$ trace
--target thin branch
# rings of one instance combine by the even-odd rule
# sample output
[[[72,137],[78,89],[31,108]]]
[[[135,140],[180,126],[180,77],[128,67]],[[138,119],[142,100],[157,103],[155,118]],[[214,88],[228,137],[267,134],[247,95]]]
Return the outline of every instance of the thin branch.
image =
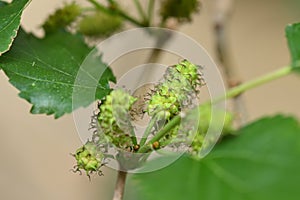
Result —
[[[162,49],[168,41],[169,42],[171,38],[172,40],[173,33],[170,31],[164,32],[166,31],[162,31],[158,33],[164,33],[157,36],[156,47],[157,48],[153,49],[149,57],[147,62],[150,63],[156,63],[159,59],[161,55],[162,51],[163,53]],[[178,29],[177,28],[177,23],[175,26],[174,24],[170,25],[163,23],[165,24],[161,24],[160,28],[166,28],[174,30]]]
[[[141,4],[139,0],[133,0],[136,8],[137,8],[137,10],[142,19],[143,19],[144,23],[147,23],[148,25],[148,19],[145,12],[144,11]]]
[[[104,12],[111,14],[115,14],[127,20],[133,24],[134,24],[140,27],[144,27],[146,25],[142,22],[140,22],[134,18],[128,15],[124,12],[118,8],[116,8],[113,10],[110,9],[101,4],[95,0],[86,0],[95,6],[95,8],[96,8],[101,11]]]
[[[177,125],[179,124],[181,120],[181,116],[179,115],[177,115],[168,123],[152,138],[143,146],[139,149],[138,153],[147,153],[150,149],[151,151],[151,147],[154,142],[158,141],[162,138],[171,130]]]
[[[155,124],[157,119],[158,119],[158,118],[154,116],[155,117],[152,117],[142,137],[140,141],[140,146],[143,146],[146,142],[148,138],[149,134],[150,136],[151,131]]]
[[[127,172],[122,171],[118,171],[117,181],[115,187],[114,193],[113,200],[122,200],[123,198],[125,187]]]
[[[237,86],[242,82],[236,77],[238,77],[235,69],[230,58],[231,58],[228,47],[229,47],[228,42],[228,32],[226,27],[232,13],[233,5],[233,0],[216,0],[216,6],[214,26],[216,42],[216,51],[218,59],[224,71],[228,87],[231,88]],[[246,119],[246,110],[241,96],[239,95],[233,99],[234,112],[239,116],[236,120],[237,125],[239,126],[245,123]]]
[[[147,12],[148,16],[149,25],[151,25],[151,24],[153,20],[152,18],[153,18],[154,9],[155,5],[155,0],[149,0],[148,9],[148,14]]]
[[[257,78],[253,80],[239,85],[233,88],[227,92],[225,97],[217,99],[214,101],[212,102],[216,102],[221,100],[224,99],[234,98],[239,96],[244,92],[256,87],[263,85],[265,85],[264,84],[282,77],[287,75],[291,73],[296,69],[290,66],[285,66],[285,67],[265,75]]]
[[[112,5],[116,3],[114,0],[107,0],[108,3]]]

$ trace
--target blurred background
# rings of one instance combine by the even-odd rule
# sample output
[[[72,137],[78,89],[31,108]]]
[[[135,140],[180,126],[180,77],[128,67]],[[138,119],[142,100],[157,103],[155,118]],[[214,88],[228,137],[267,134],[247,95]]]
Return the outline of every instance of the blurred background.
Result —
[[[4,73],[0,70],[0,93],[1,97],[0,110],[0,199],[16,200],[21,199],[30,199],[57,200],[66,199],[79,200],[83,199],[96,200],[109,200],[112,196],[112,192],[116,178],[116,172],[110,169],[104,169],[104,177],[92,177],[91,183],[86,176],[80,176],[69,171],[75,163],[73,157],[68,154],[73,152],[82,144],[76,130],[72,115],[67,115],[57,120],[50,116],[29,114],[30,104],[18,97],[18,92],[8,81]],[[300,0],[254,0],[250,1],[236,0],[230,23],[228,23],[229,49],[232,56],[232,62],[240,80],[247,81],[288,64],[290,60],[285,38],[284,27],[289,23],[300,21]],[[299,103],[300,99],[299,89],[300,85],[299,77],[291,75],[245,93],[243,97],[248,115],[248,122],[265,115],[272,115],[279,113],[300,117]],[[213,23],[215,7],[214,1],[203,0],[200,13],[194,16],[192,23],[180,26],[178,30],[194,39],[204,47],[214,59],[215,57],[215,40],[213,32]],[[58,0],[33,0],[24,12],[22,22],[24,29],[33,32],[38,35],[43,35],[40,26],[49,14],[62,5],[64,1]],[[135,10],[130,3],[130,0],[125,0],[124,4],[131,11]],[[122,75],[126,70],[113,68],[118,76]],[[140,57],[138,62],[145,63],[144,57]],[[76,0],[76,2],[84,2],[84,0]]]

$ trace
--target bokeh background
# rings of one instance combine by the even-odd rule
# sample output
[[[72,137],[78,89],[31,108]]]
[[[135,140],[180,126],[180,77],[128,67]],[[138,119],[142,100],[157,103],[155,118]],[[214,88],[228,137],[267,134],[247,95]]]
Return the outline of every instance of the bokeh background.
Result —
[[[104,177],[93,177],[91,182],[84,176],[76,175],[69,171],[75,163],[73,159],[69,154],[82,145],[76,130],[72,115],[67,115],[57,120],[50,116],[29,114],[30,104],[18,97],[18,91],[10,85],[2,70],[0,76],[0,190],[0,199],[17,200],[35,200],[39,199],[48,200],[59,200],[66,199],[79,200],[83,199],[96,200],[109,200],[112,196],[112,192],[116,178],[116,172],[110,169],[104,169]],[[290,59],[285,38],[284,27],[289,23],[300,21],[300,0],[254,0],[250,1],[236,0],[231,20],[228,26],[230,44],[229,49],[232,56],[233,64],[238,74],[238,78],[244,81],[249,80],[288,64]],[[300,79],[294,74],[250,91],[244,94],[244,99],[248,115],[248,120],[251,121],[264,115],[273,115],[277,113],[282,113],[288,115],[293,115],[300,118],[300,111],[299,107],[300,97],[299,91]],[[201,12],[194,17],[193,23],[181,26],[178,30],[191,37],[205,47],[211,56],[215,58],[215,42],[212,24],[214,17],[214,1],[203,0]],[[42,35],[40,26],[49,13],[53,12],[57,7],[62,5],[63,1],[59,0],[33,0],[24,12],[22,22],[24,29]],[[134,12],[129,0],[124,0],[127,8]],[[115,72],[120,76],[125,69],[114,68]],[[139,57],[139,63],[145,62],[144,57]],[[76,2],[84,2],[84,0],[76,0]]]

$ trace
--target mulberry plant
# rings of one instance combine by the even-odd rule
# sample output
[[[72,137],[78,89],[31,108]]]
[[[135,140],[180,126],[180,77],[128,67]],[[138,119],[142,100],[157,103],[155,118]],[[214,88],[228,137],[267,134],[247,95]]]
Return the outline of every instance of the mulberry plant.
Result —
[[[117,83],[116,77],[108,64],[103,61],[106,55],[101,55],[105,49],[97,49],[93,62],[87,62],[92,71],[87,71],[80,66],[94,49],[94,43],[131,26],[142,28],[153,27],[176,29],[183,24],[192,22],[194,15],[199,13],[201,4],[200,0],[149,0],[145,1],[131,0],[136,12],[132,12],[126,1],[106,0],[85,0],[85,4],[80,4],[75,1],[65,3],[46,18],[45,22],[38,25],[45,34],[39,37],[21,27],[21,16],[31,0],[0,1],[0,70],[9,78],[9,82],[20,91],[19,96],[32,104],[30,113],[53,115],[56,119],[81,107],[86,107],[94,103],[97,107],[91,118],[91,134],[89,139],[72,154],[76,163],[72,170],[80,174],[84,173],[91,181],[92,175],[103,175],[103,167],[117,164],[118,176],[113,200],[122,200],[127,172],[134,172],[145,167],[160,163],[162,159],[152,159],[152,156],[162,155],[163,159],[177,155],[181,155],[172,165],[155,172],[132,176],[140,182],[134,186],[134,192],[142,194],[136,199],[193,199],[217,200],[238,199],[268,199],[277,200],[289,197],[289,200],[299,200],[299,188],[300,127],[297,119],[280,115],[259,119],[247,125],[236,126],[240,113],[233,109],[226,112],[214,109],[220,101],[234,98],[236,103],[242,93],[276,79],[292,73],[299,74],[300,68],[300,23],[287,24],[285,32],[291,56],[290,64],[271,73],[244,83],[229,79],[234,78],[228,67],[228,52],[226,52],[226,24],[231,1],[215,1],[221,11],[217,13],[214,25],[218,58],[224,68],[225,76],[229,88],[225,95],[204,103],[201,94],[206,85],[203,63],[194,63],[190,60],[183,59],[179,63],[168,66],[162,78],[143,97],[137,97],[125,88],[112,88],[113,83]],[[155,38],[159,48],[172,40],[172,34],[161,37],[147,31],[148,36]],[[157,63],[162,51],[157,49],[153,49],[147,62]],[[136,121],[144,117],[148,119],[146,128],[140,134]],[[221,137],[210,137],[209,131],[222,124]],[[76,90],[82,92],[77,102],[72,101]],[[209,154],[203,158],[201,152],[206,149],[211,150]],[[97,71],[102,73],[101,78],[95,78]],[[86,79],[77,78],[80,71]],[[92,90],[93,98],[86,97]],[[215,149],[208,149],[217,142]],[[91,87],[90,83],[96,84],[96,88]],[[49,163],[55,163],[56,157]],[[141,101],[144,106],[137,106]]]

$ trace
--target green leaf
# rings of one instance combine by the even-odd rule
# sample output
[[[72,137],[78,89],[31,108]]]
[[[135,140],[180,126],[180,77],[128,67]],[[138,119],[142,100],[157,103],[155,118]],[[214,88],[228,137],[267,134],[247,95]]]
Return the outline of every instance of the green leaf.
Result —
[[[193,200],[264,200],[268,199],[277,200],[287,199],[292,200],[298,200],[300,195],[299,185],[300,181],[300,124],[294,119],[289,117],[277,116],[272,118],[264,118],[255,122],[239,131],[239,136],[222,141],[208,156],[199,161],[194,160],[188,157],[183,157],[170,166],[159,171],[146,174],[138,174],[133,177],[133,183],[137,183],[134,187],[138,192],[139,199],[148,200],[163,200],[167,199],[178,200],[186,199]]]
[[[28,4],[29,0],[14,0],[11,4],[7,4],[3,2],[0,2],[0,39],[1,37],[0,44],[0,56],[5,52],[9,50],[12,43],[17,34],[17,32],[19,28],[21,19],[21,15],[27,4]]]
[[[299,73],[300,71],[300,23],[296,23],[292,24],[289,24],[286,28],[286,36],[288,41],[288,45],[290,50],[292,61],[292,66],[298,68],[296,69]]]
[[[0,1],[0,8],[3,6],[7,5],[9,3],[2,1]]]
[[[31,112],[35,114],[44,113],[48,115],[53,114],[57,118],[81,106],[88,106],[95,99],[101,99],[111,91],[107,82],[116,80],[111,71],[101,60],[101,57],[97,56],[87,64],[90,70],[81,68],[80,75],[81,82],[74,87],[75,80],[78,75],[79,69],[86,56],[90,53],[91,49],[83,42],[83,38],[79,35],[75,35],[65,32],[57,32],[50,35],[43,39],[39,39],[21,30],[18,35],[11,50],[0,57],[0,65],[14,86],[20,90],[19,96],[25,99],[29,102],[33,104]],[[76,102],[72,102],[73,90],[80,91],[79,96]],[[94,75],[104,72],[100,79]],[[93,93],[93,100],[86,95]]]

